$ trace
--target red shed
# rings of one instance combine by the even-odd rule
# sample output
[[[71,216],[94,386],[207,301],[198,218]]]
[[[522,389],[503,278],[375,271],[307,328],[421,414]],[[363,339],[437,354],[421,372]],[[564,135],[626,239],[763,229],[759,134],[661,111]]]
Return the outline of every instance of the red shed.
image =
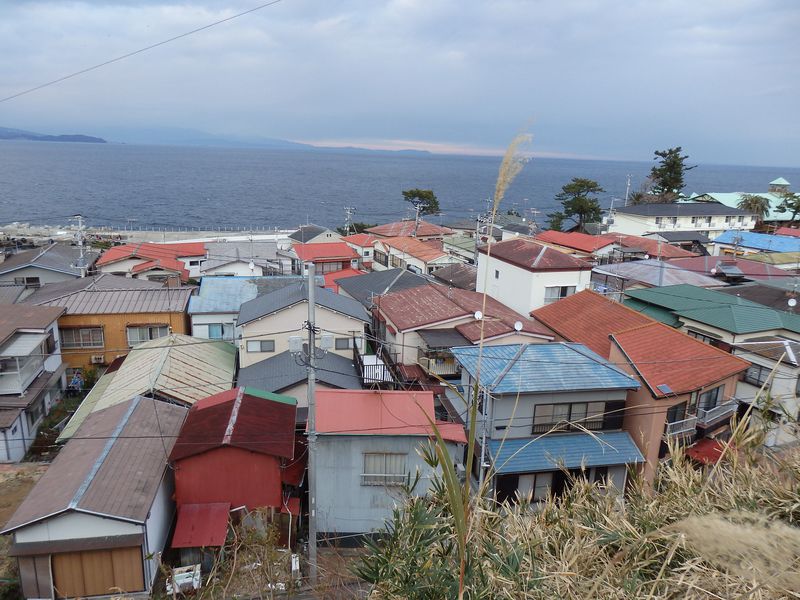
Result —
[[[170,456],[175,471],[175,497],[177,505],[225,503],[234,508],[245,506],[250,510],[263,507],[282,508],[282,472],[293,462],[295,450],[295,426],[296,400],[291,397],[240,387],[211,396],[196,403],[190,409]]]

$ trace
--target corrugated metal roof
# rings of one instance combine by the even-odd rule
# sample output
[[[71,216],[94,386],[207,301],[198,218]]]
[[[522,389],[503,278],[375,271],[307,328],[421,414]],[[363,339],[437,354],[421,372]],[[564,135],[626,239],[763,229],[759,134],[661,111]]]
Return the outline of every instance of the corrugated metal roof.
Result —
[[[447,328],[445,329],[423,329],[416,331],[426,344],[428,348],[450,348],[456,346],[461,346],[470,342],[454,328]]]
[[[482,357],[480,368],[480,385],[497,394],[536,393],[599,390],[639,389],[640,385],[636,380],[581,344],[560,342],[544,344],[515,344],[483,347],[482,355],[477,347],[469,346],[452,348],[453,355],[469,374],[474,377],[478,370],[478,358]]]
[[[489,448],[497,474],[530,473],[556,470],[562,468],[570,469],[642,463],[645,459],[627,432],[594,432],[590,433],[549,434],[536,438],[493,440],[489,441]]]
[[[350,260],[358,258],[358,253],[345,242],[331,242],[329,243],[311,243],[295,244],[292,249],[300,260],[305,261],[314,261],[325,262],[325,260]]]
[[[210,548],[223,546],[226,540],[230,507],[230,503],[208,503],[206,504],[184,504],[179,506],[177,522],[171,544],[171,548]]]
[[[251,241],[225,241],[207,242],[205,246],[207,253],[207,257],[202,263],[200,268],[202,273],[236,261],[248,262],[252,261],[257,266],[265,267],[277,259],[277,243],[273,240],[255,240]]]
[[[454,263],[435,270],[432,275],[436,279],[449,285],[462,289],[470,291],[475,291],[476,287],[477,273],[477,266],[469,264]]]
[[[608,275],[653,286],[664,286],[680,284],[686,284],[704,287],[712,287],[719,286],[720,282],[713,278],[666,261],[652,259],[609,264],[595,267],[592,272],[602,275]]]
[[[348,278],[336,281],[340,288],[346,291],[348,295],[357,300],[368,309],[374,305],[374,297],[386,294],[392,291],[399,291],[429,284],[428,280],[418,275],[402,269],[390,269],[382,271],[377,271],[357,277]]]
[[[239,316],[238,324],[242,325],[302,302],[307,302],[308,296],[307,285],[304,281],[261,296],[242,304]],[[318,288],[315,293],[315,301],[317,305],[368,323],[369,318],[363,306],[353,299],[338,295],[324,288]]]
[[[517,238],[491,244],[491,256],[498,259],[531,271],[566,270],[590,270],[593,266],[587,262],[553,248],[529,239]],[[487,254],[487,246],[482,246],[478,249],[481,254]]]
[[[714,240],[714,244],[737,245],[741,247],[773,252],[796,252],[800,251],[800,238],[793,236],[784,236],[751,232],[749,231],[730,230],[723,233]]]
[[[283,288],[289,285],[301,283],[305,279],[299,275],[293,276],[261,276],[203,277],[197,294],[190,297],[188,309],[188,314],[205,314],[238,313],[242,304],[257,297]]]
[[[67,281],[46,284],[24,299],[25,304],[41,304],[77,292],[90,289],[109,290],[142,289],[164,289],[164,283],[115,275],[108,273],[101,273],[96,275],[83,278],[72,279]]]
[[[442,242],[439,240],[432,240],[426,241],[412,237],[390,237],[380,239],[375,243],[382,244],[388,248],[392,248],[402,253],[415,258],[425,263],[447,256],[442,247]]]
[[[97,403],[106,391],[114,378],[116,371],[112,371],[104,374],[100,377],[81,403],[60,434],[57,439],[57,443],[63,443],[72,437],[75,433],[80,425],[95,408]]]
[[[279,392],[306,381],[308,376],[306,367],[299,365],[291,353],[287,351],[240,369],[237,378],[237,384],[270,392]],[[340,389],[361,389],[359,374],[356,366],[352,360],[329,351],[321,359],[317,359],[317,382]]]
[[[128,520],[143,524],[147,518],[167,467],[167,457],[187,412],[185,408],[139,397],[135,397],[115,406],[90,414],[78,430],[76,436],[67,443],[6,525],[4,533],[69,510],[83,511],[99,515]]]
[[[40,306],[63,306],[69,315],[102,314],[147,313],[181,313],[185,311],[190,298],[193,293],[197,288],[193,287],[163,287],[150,289],[99,290],[91,289],[80,291],[39,303]]]

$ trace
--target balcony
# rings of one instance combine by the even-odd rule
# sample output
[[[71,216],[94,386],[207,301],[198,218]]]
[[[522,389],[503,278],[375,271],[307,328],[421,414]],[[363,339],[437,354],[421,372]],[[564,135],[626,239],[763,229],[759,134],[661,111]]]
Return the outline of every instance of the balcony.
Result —
[[[701,426],[706,427],[729,418],[736,412],[738,405],[738,401],[734,398],[730,398],[725,402],[712,408],[706,409],[698,408],[697,422]]]
[[[460,368],[451,353],[450,357],[438,356],[420,356],[418,360],[420,365],[427,371],[432,374],[445,378],[459,376],[460,374]]]
[[[9,394],[22,394],[36,377],[40,374],[44,367],[44,358],[40,356],[7,357],[0,357],[0,395]]]
[[[670,439],[682,437],[688,434],[696,432],[696,427],[698,423],[698,417],[694,416],[691,416],[682,420],[666,424],[665,434],[664,435],[666,439]]]

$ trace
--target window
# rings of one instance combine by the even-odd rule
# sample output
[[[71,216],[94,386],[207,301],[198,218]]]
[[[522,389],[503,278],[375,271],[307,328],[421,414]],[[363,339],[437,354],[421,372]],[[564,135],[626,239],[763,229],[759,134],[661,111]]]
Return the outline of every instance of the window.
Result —
[[[494,275],[495,279],[499,279],[500,274],[499,270],[495,270]]]
[[[18,430],[18,426],[16,425],[14,425],[11,431],[11,435],[16,435],[16,434]]]
[[[38,421],[41,419],[44,414],[44,398],[42,397],[31,405],[26,410],[28,418],[29,430],[33,430]]]
[[[368,249],[364,249],[363,254],[364,257],[370,257],[371,255],[371,251]]]
[[[684,403],[677,404],[669,408],[667,412],[667,423],[675,423],[686,419],[687,403],[683,402]]]
[[[37,288],[41,286],[40,279],[39,277],[15,277],[14,280],[15,285],[23,285],[28,288]]]
[[[141,343],[163,337],[169,334],[169,327],[166,325],[153,325],[151,326],[132,326],[127,327],[127,333],[128,345],[132,347]]]
[[[366,486],[402,485],[406,480],[406,454],[386,453],[364,453],[364,470],[361,476],[361,484]]]
[[[710,216],[706,217],[705,218],[705,224],[709,226],[711,225],[712,221],[712,217]]]
[[[669,223],[674,226],[677,225],[677,217],[670,217],[669,219]]]
[[[201,260],[189,260],[189,266],[200,266],[202,262]]]
[[[695,216],[696,217],[691,217],[691,223],[692,225],[696,225],[698,220],[699,219]]]
[[[733,218],[732,216],[726,216],[725,218],[725,222],[726,224],[730,224],[732,222]]]
[[[751,364],[745,373],[743,378],[745,382],[749,383],[756,386],[761,387],[767,380],[772,369],[755,364]]]
[[[688,330],[687,333],[689,336],[693,337],[698,340],[710,345],[715,345],[720,341],[715,338],[699,332],[691,330]]]
[[[545,433],[550,431],[591,430],[602,430],[604,425],[616,425],[617,420],[604,420],[606,409],[610,411],[615,409],[610,405],[617,405],[614,403],[595,402],[591,403],[579,403],[537,404],[534,409],[534,418],[532,434]]]
[[[655,220],[656,225],[661,225],[663,220],[663,218],[661,217],[656,217]]]
[[[61,330],[62,348],[104,348],[104,339],[102,327],[92,327],[90,328],[67,328]]]
[[[544,300],[545,304],[549,304],[574,294],[576,290],[576,286],[554,286],[545,288],[545,298]]]
[[[233,340],[233,325],[225,323],[218,323],[216,324],[208,324],[208,338],[214,340]]]
[[[388,266],[388,258],[387,254],[381,251],[376,249],[374,253],[374,258],[375,262],[384,266]]]
[[[349,337],[345,338],[335,338],[335,350],[343,350],[352,349],[354,346],[354,341],[356,347],[361,348],[361,338],[356,338]]]
[[[743,224],[744,222],[744,216],[738,216],[738,222],[739,224]]]
[[[607,484],[608,476],[608,466],[599,466],[594,469],[594,473],[593,482],[603,485]]]
[[[699,409],[708,410],[717,406],[722,395],[722,385],[704,392],[699,396]]]
[[[406,263],[403,259],[396,255],[391,255],[390,258],[390,263],[393,268],[404,268]]]
[[[262,352],[275,352],[275,344],[274,340],[251,340],[247,342],[247,352],[255,353]]]

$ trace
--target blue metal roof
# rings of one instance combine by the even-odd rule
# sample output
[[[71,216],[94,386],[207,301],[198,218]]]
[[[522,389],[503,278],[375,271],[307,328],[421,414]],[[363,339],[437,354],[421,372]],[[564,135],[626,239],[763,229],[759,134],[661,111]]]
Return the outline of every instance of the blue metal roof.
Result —
[[[550,434],[535,438],[496,440],[490,440],[489,447],[495,469],[498,474],[550,471],[562,468],[571,468],[619,465],[645,462],[643,456],[627,432],[597,432],[592,434],[584,433]]]
[[[757,233],[746,231],[730,230],[724,232],[714,240],[714,244],[720,244],[735,245],[737,237],[739,240],[739,245],[743,247],[774,252],[796,252],[800,251],[800,238],[791,236]]]
[[[519,344],[488,346],[484,347],[480,369],[480,385],[497,394],[536,393],[622,389],[639,389],[638,381],[580,343],[548,343],[544,344]],[[479,350],[475,345],[451,348],[454,356],[468,373],[474,378],[477,371]]]
[[[282,288],[294,283],[303,281],[303,276],[221,276],[219,277],[203,277],[198,294],[190,299],[188,314],[197,314],[238,313],[242,304],[259,296]]]

